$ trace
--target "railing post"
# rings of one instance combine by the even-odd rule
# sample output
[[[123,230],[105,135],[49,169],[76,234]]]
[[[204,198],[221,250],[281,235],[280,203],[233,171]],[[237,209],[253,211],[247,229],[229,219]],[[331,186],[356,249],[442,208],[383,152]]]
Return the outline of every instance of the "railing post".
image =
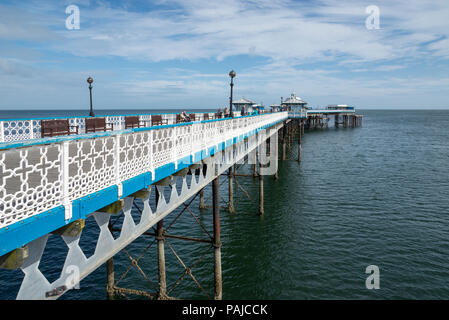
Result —
[[[118,199],[122,198],[123,193],[123,189],[120,178],[120,142],[121,134],[117,134],[114,138],[114,158],[115,178],[115,182],[117,187],[118,193]]]
[[[177,170],[178,166],[177,159],[176,154],[177,156],[176,136],[176,127],[173,127],[165,130],[171,130],[172,135],[171,140],[172,138],[172,153],[171,151],[172,162],[174,162],[175,166],[175,170]]]
[[[196,124],[192,124],[190,135],[190,152],[189,152],[191,156],[191,164],[193,164],[195,162],[193,148],[194,135],[195,129]]]
[[[33,120],[30,120],[29,131],[30,129],[30,139],[33,139],[34,138],[33,125]]]
[[[72,205],[69,196],[69,141],[64,141],[61,145],[62,150],[61,157],[61,167],[62,179],[61,183],[62,191],[62,203],[65,209],[65,220],[70,220],[72,217]]]
[[[4,142],[5,141],[4,138],[4,128],[3,121],[0,121],[0,142]]]

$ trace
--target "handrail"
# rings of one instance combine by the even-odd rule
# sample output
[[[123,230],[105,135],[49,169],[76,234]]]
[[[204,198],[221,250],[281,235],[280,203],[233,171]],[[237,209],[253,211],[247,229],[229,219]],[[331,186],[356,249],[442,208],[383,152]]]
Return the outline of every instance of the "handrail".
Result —
[[[79,125],[79,133],[80,135],[85,133],[85,119],[90,117],[81,116],[83,117],[57,117],[29,119],[0,119],[0,149],[8,148],[8,142],[15,142],[16,148],[22,144],[16,142],[23,142],[23,146],[30,144],[22,141],[41,139],[40,124],[40,120],[55,119],[69,119],[70,125]],[[106,118],[106,122],[110,123],[114,123],[114,128],[118,129],[114,131],[121,131],[125,130],[125,117],[130,116],[131,115],[104,115],[106,116],[100,116]],[[163,119],[168,121],[169,125],[176,125],[176,113],[156,113],[154,114],[142,114],[138,115],[140,120],[150,121],[152,115],[164,115]],[[204,113],[193,113],[200,119],[204,119]],[[227,118],[221,118],[223,119],[200,120],[198,121],[204,121],[223,120]],[[234,113],[235,117],[240,117],[235,111]],[[210,115],[214,113],[205,112]]]
[[[114,131],[37,139],[25,141],[4,143],[0,148],[0,229],[58,207],[64,206],[66,222],[76,216],[72,208],[75,200],[114,187],[116,200],[124,195],[124,182],[142,175],[150,174],[154,180],[156,171],[170,164],[175,170],[182,161],[198,161],[194,155],[208,153],[209,149],[234,143],[233,139],[252,136],[258,131],[288,118],[287,112],[277,112],[258,115],[193,122]]]

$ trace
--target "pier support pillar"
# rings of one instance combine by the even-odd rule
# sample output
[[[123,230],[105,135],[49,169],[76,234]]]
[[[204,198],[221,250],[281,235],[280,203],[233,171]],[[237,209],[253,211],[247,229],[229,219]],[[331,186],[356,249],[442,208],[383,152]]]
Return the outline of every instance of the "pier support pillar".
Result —
[[[254,154],[254,160],[253,173],[253,177],[257,177],[258,175],[257,169],[258,157],[258,151],[257,151],[259,147],[256,147]]]
[[[158,264],[158,277],[159,291],[158,300],[165,300],[167,297],[166,275],[165,256],[164,240],[165,240],[164,236],[163,225],[163,220],[160,220],[157,224],[157,238],[156,236],[157,242]]]
[[[301,162],[302,150],[302,133],[301,135],[302,129],[302,121],[301,121],[299,122],[298,123],[298,157],[297,161],[300,162]]]
[[[214,238],[213,242],[214,250],[214,300],[222,300],[222,277],[221,254],[220,224],[219,186],[219,176],[213,180],[212,185],[213,207],[213,224]]]
[[[201,210],[206,208],[206,206],[204,200],[204,188],[200,190],[199,199],[199,209],[201,209]]]
[[[107,284],[106,289],[108,300],[114,300],[115,292],[115,286],[114,265],[114,258],[112,257],[107,260],[106,265]],[[102,208],[104,209],[110,213],[115,211],[113,209],[117,210],[119,208],[123,206],[123,201],[118,203],[114,203],[112,207],[108,208],[109,207]],[[108,227],[109,230],[112,234],[112,226],[110,221],[109,220]]]
[[[259,215],[263,215],[264,213],[264,184],[263,179],[262,164],[260,160],[258,164],[259,170]],[[259,160],[260,158],[260,148],[258,148]]]
[[[270,152],[273,152],[275,155],[275,161],[274,166],[275,164],[275,169],[274,180],[278,180],[279,176],[278,175],[278,151],[279,153],[278,146],[279,142],[278,139],[278,132],[277,129],[271,141],[269,142],[274,142],[272,146],[270,148]]]
[[[335,123],[334,121],[335,128],[339,128],[339,115],[337,114],[333,117],[335,118]]]
[[[107,292],[108,300],[112,300],[114,299],[114,295],[115,289],[114,291],[115,286],[114,281],[115,283],[114,276],[114,261],[112,256],[111,258],[107,260],[106,264],[107,280],[107,286],[106,290]]]
[[[228,179],[229,187],[228,185],[229,200],[228,209],[230,213],[235,213],[235,211],[233,199],[233,175],[234,175],[232,171],[233,169],[232,165],[228,170]]]
[[[286,159],[286,136],[287,128],[286,130],[286,125],[284,122],[282,137],[282,160],[285,161]]]

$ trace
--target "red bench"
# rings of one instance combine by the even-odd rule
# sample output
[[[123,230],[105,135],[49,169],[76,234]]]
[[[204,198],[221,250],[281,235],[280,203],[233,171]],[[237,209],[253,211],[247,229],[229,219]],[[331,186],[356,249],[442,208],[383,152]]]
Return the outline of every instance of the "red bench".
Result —
[[[125,119],[125,129],[132,128],[136,128],[145,127],[147,122],[148,121],[141,120],[140,121],[138,116],[126,116]]]
[[[168,120],[166,119],[162,119],[162,116],[160,115],[151,115],[151,126],[158,125],[168,124]]]
[[[41,136],[44,137],[50,137],[63,135],[78,134],[78,126],[71,126],[68,119],[57,119],[55,120],[42,120],[41,123]],[[71,132],[71,128],[75,128],[75,130]]]
[[[111,123],[106,123],[106,119],[104,118],[86,118],[85,121],[86,133],[92,132],[103,131],[113,131],[113,124]]]

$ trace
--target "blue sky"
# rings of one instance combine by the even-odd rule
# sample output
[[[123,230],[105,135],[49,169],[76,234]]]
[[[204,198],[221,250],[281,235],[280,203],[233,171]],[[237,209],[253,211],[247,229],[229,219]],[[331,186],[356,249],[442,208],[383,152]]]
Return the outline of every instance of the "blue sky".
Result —
[[[82,109],[88,106],[87,76],[94,77],[94,107],[106,109],[140,108],[144,109],[185,108],[216,108],[228,104],[229,90],[229,70],[234,69],[237,73],[234,97],[245,97],[266,105],[276,103],[293,92],[315,107],[339,103],[351,104],[359,108],[449,108],[449,2],[445,0],[431,2],[419,0],[398,1],[326,0],[319,1],[259,0],[214,0],[100,1],[90,0],[68,1],[0,1],[0,109]],[[80,30],[67,30],[65,22],[69,16],[66,12],[67,5],[77,5],[80,11]],[[365,24],[368,14],[365,9],[372,4],[379,8],[380,29],[368,29]]]

